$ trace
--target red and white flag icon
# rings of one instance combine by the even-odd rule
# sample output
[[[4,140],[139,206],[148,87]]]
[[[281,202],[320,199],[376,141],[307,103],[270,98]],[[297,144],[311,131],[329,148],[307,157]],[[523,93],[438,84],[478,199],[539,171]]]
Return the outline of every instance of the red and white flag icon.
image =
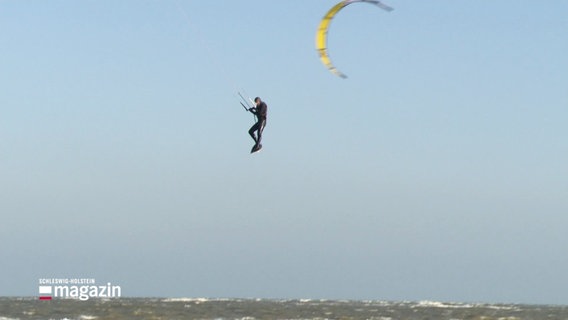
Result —
[[[39,292],[40,296],[39,299],[42,300],[51,300],[52,298],[51,293],[52,295],[52,287],[50,286],[39,286]]]

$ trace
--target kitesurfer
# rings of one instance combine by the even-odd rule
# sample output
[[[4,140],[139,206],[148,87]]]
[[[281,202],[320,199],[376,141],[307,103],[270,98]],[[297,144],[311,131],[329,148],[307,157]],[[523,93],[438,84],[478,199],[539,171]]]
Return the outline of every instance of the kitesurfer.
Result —
[[[261,141],[262,137],[262,133],[264,129],[266,124],[267,114],[267,107],[266,103],[262,101],[260,97],[256,97],[254,100],[255,104],[255,107],[247,109],[256,116],[257,122],[248,130],[249,134],[255,142],[255,144],[250,152],[253,153],[259,151],[262,147]]]

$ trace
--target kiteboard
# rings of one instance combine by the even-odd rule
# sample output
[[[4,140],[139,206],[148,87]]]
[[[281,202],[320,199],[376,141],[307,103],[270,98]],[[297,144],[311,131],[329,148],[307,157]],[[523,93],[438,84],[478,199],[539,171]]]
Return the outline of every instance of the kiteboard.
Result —
[[[262,148],[262,144],[257,145],[255,144],[251,150],[251,154],[254,153],[259,152]]]

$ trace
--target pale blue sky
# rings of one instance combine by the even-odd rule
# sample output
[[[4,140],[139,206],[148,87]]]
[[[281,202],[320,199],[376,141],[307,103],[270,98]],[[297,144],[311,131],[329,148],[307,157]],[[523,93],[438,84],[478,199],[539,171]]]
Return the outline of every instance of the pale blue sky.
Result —
[[[0,225],[0,295],[36,295],[38,277],[86,277],[121,285],[124,296],[314,298],[552,303],[568,304],[568,164],[568,17],[568,1],[428,1],[384,0],[396,10],[388,13],[367,4],[350,5],[332,22],[329,43],[332,60],[350,78],[343,80],[330,74],[320,62],[313,44],[319,20],[337,0],[243,1],[0,1],[0,12]],[[269,116],[261,154],[249,155],[252,141],[246,132],[254,120],[239,106],[236,91],[242,88],[268,102]]]

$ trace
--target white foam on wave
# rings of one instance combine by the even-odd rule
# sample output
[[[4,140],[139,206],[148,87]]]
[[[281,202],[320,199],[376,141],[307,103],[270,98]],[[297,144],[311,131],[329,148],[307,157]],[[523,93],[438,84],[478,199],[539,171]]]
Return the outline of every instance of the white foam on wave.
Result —
[[[195,298],[181,297],[179,298],[166,298],[161,301],[166,302],[191,302],[196,304],[210,302],[218,302],[237,301],[241,301],[241,299],[220,298]]]
[[[432,301],[427,300],[425,301],[420,301],[413,306],[411,307],[423,307],[444,308],[450,308],[454,309],[459,308],[470,308],[475,307],[475,305],[469,304],[446,303],[443,302],[433,301]]]
[[[205,298],[167,298],[161,301],[166,302],[195,302],[199,303],[211,301],[209,299]]]
[[[497,310],[520,310],[518,306],[510,305],[497,305],[478,303],[473,304],[463,303],[447,303],[435,301],[431,301],[425,300],[427,301],[420,301],[415,304],[411,306],[411,308],[424,307],[438,308],[455,309],[478,308],[478,307]]]

